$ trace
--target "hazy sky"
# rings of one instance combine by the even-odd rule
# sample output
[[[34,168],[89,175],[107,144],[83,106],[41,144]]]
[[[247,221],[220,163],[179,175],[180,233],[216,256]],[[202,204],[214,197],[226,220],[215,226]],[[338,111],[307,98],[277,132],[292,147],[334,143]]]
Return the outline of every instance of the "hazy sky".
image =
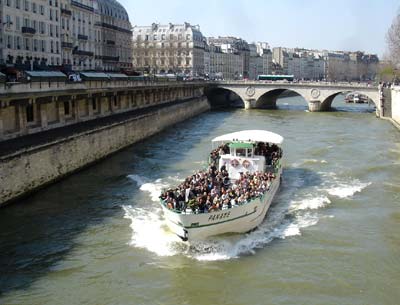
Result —
[[[196,0],[119,0],[128,11],[132,25],[149,25],[154,22],[165,24],[170,23],[182,23],[186,21],[192,24],[199,24],[204,36],[224,36],[229,35],[243,38],[249,42],[260,41],[266,41],[273,47],[277,46],[310,48],[336,50],[361,50],[382,56],[386,50],[385,34],[400,6],[400,1],[396,0]]]

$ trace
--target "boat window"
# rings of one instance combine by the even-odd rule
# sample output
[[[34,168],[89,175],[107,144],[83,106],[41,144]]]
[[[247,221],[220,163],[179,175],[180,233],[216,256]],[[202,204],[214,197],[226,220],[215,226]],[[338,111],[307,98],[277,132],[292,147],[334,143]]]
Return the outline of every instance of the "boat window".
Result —
[[[246,149],[244,148],[236,148],[236,156],[245,157],[246,157]]]

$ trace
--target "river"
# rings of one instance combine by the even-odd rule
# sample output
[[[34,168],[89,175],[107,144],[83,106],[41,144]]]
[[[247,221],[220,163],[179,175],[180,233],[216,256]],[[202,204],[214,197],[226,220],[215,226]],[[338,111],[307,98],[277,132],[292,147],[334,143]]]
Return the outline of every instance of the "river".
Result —
[[[278,100],[279,110],[234,110],[212,111],[177,125],[145,141],[136,144],[91,167],[0,211],[0,304],[203,304],[398,304],[400,297],[400,133],[389,122],[377,119],[367,106],[347,106],[339,99],[332,104],[342,111],[323,113],[309,113],[299,99],[295,97]],[[284,138],[284,177],[282,187],[262,225],[252,233],[227,237],[217,237],[205,242],[188,245],[167,232],[157,198],[161,189],[176,184],[193,171],[204,167],[211,145],[209,140],[218,135],[242,129],[264,129],[280,133]]]

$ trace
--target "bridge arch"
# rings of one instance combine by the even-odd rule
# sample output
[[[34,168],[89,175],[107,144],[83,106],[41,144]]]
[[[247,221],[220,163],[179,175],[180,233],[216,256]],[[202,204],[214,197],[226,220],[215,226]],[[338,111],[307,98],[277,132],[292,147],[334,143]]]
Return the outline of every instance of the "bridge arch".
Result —
[[[206,96],[212,108],[222,108],[231,107],[244,108],[245,103],[239,92],[237,92],[229,88],[219,87],[210,87],[205,89],[204,93]]]
[[[358,93],[362,94],[366,96],[372,101],[376,108],[377,106],[378,108],[378,101],[376,100],[376,96],[367,92],[360,90],[341,90],[340,91],[336,91],[336,92],[331,94],[321,101],[321,105],[320,110],[323,111],[327,111],[331,110],[333,101],[337,96],[341,94]]]
[[[269,90],[260,95],[258,99],[256,101],[255,106],[256,108],[273,109],[277,108],[277,100],[281,97],[283,93],[288,93],[288,96],[292,95],[301,97],[304,101],[304,105],[307,106],[308,104],[307,100],[303,95],[302,93],[297,91],[297,90],[292,89],[278,88],[279,89],[275,89]]]

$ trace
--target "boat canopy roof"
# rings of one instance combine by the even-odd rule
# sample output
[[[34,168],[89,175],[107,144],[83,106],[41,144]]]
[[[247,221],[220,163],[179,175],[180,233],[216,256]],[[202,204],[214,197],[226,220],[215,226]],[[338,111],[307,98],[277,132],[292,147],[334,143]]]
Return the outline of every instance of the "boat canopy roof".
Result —
[[[261,130],[246,130],[222,135],[213,139],[212,142],[244,142],[248,143],[261,142],[276,144],[281,145],[284,139],[283,137],[275,133],[269,131]]]

